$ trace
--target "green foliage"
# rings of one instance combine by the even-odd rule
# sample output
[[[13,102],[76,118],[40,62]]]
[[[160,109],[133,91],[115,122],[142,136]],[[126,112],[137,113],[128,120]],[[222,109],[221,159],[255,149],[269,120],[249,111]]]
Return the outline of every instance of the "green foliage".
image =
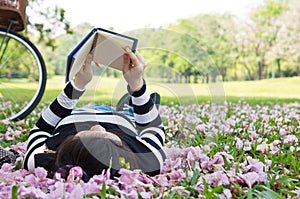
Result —
[[[18,199],[18,193],[17,192],[19,187],[17,186],[13,186],[12,189],[12,199]]]
[[[296,6],[297,1],[266,0],[260,7],[255,8],[249,17],[250,23],[241,20],[228,14],[202,14],[186,19],[181,19],[165,28],[135,30],[127,33],[138,38],[139,42],[138,48],[146,58],[149,70],[148,76],[160,77],[162,82],[175,82],[179,83],[188,82],[209,82],[237,80],[247,80],[262,79],[271,77],[294,76],[300,74],[299,53],[297,49],[300,43],[299,28],[300,8]],[[29,6],[38,15],[48,20],[49,24],[34,23],[34,18],[28,17],[28,30],[36,30],[39,34],[39,40],[53,49],[40,48],[46,60],[50,75],[64,75],[67,56],[72,49],[93,26],[86,23],[78,26],[71,30],[70,25],[65,17],[65,10],[61,8],[48,8],[41,11],[37,9],[38,5],[43,5],[44,0],[29,0]],[[120,76],[116,73],[110,69],[104,71],[96,71],[107,76]],[[66,33],[73,33],[73,35],[56,36],[61,29]],[[296,19],[291,22],[291,18]],[[111,29],[111,27],[101,27]]]
[[[57,47],[56,40],[57,33],[62,31],[68,34],[72,34],[73,32],[68,21],[65,16],[65,9],[58,7],[45,7],[45,0],[28,0],[27,12],[34,16],[30,16],[27,14],[27,27],[26,31],[33,32],[38,32],[38,41],[48,46],[53,50]]]
[[[274,0],[267,0],[266,3],[253,14],[253,20],[257,22],[260,26],[272,26],[274,21],[271,21],[274,19],[280,17],[283,13],[289,9],[289,6],[282,1]]]

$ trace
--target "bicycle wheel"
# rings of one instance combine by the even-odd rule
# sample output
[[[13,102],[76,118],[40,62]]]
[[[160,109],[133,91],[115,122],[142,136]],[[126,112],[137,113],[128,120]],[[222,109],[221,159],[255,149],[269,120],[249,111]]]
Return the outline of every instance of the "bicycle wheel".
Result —
[[[23,119],[29,114],[30,114],[40,101],[44,92],[46,84],[46,69],[44,61],[38,49],[26,38],[18,33],[12,32],[7,33],[7,29],[0,28],[0,101],[0,120],[11,120],[15,121]]]

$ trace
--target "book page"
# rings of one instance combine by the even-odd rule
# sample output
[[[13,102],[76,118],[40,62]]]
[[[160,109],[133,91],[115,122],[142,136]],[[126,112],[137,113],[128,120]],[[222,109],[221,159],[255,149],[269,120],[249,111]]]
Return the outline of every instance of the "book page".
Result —
[[[115,35],[100,31],[98,31],[98,39],[94,53],[94,62],[98,63],[99,64],[111,67],[122,71],[123,63],[123,56],[125,51],[125,47],[129,47],[132,48],[133,42],[134,44],[133,40],[123,37],[116,35]]]
[[[135,50],[137,42],[136,38],[131,38],[127,36],[115,33],[102,29],[95,29],[92,31],[96,30],[90,37],[88,33],[88,35],[84,38],[89,38],[85,41],[81,41],[75,49],[79,47],[79,50],[75,51],[70,64],[69,79],[72,79],[77,73],[80,69],[84,62],[87,56],[90,52],[93,53],[93,61],[99,65],[109,66],[118,70],[122,71],[123,65],[123,56],[125,51],[125,47],[129,47]],[[84,42],[84,43],[80,48],[79,46]]]

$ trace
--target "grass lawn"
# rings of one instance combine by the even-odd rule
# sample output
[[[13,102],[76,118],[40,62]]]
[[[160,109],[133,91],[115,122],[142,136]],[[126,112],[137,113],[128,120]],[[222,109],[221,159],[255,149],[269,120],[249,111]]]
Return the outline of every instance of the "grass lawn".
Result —
[[[300,119],[299,113],[300,101],[300,77],[293,78],[243,82],[228,82],[217,84],[161,84],[147,80],[150,92],[156,91],[162,95],[162,104],[170,106],[160,106],[161,118],[166,129],[165,140],[166,159],[159,175],[151,177],[137,171],[122,171],[121,177],[111,180],[106,173],[96,176],[86,183],[78,176],[69,175],[66,182],[59,178],[52,179],[46,178],[47,174],[44,169],[38,168],[33,172],[29,172],[21,168],[22,163],[26,149],[26,142],[30,130],[40,116],[40,112],[61,92],[65,85],[63,76],[57,76],[48,80],[46,90],[41,103],[30,115],[23,120],[15,123],[0,122],[0,146],[7,147],[16,151],[20,154],[20,159],[13,165],[5,165],[0,170],[0,198],[75,198],[106,198],[112,196],[120,198],[225,198],[250,199],[254,198],[295,199],[300,197],[300,143]],[[118,79],[101,78],[93,80],[80,102],[83,105],[87,103],[103,103],[115,105],[117,101],[126,91],[126,83]],[[228,101],[225,106],[214,106],[212,102],[223,102]],[[168,105],[175,102],[181,105],[187,103],[186,107]],[[0,109],[6,109],[6,105],[0,102]]]
[[[218,102],[231,101],[236,102],[241,99],[244,99],[247,103],[254,104],[278,103],[300,101],[300,77],[296,77],[292,78],[282,78],[257,81],[224,82],[223,83],[205,84],[182,84],[158,83],[147,79],[148,88],[151,93],[155,91],[161,94],[162,98],[162,104],[168,104],[172,102],[183,104],[186,103],[190,104],[202,101],[209,101]],[[81,103],[91,102],[96,103],[106,103],[114,105],[117,101],[126,91],[126,83],[123,79],[108,78],[104,77],[102,78],[95,78],[89,86],[87,91],[81,99]],[[52,101],[64,87],[64,76],[56,76],[48,80],[45,93],[43,99],[44,102]]]

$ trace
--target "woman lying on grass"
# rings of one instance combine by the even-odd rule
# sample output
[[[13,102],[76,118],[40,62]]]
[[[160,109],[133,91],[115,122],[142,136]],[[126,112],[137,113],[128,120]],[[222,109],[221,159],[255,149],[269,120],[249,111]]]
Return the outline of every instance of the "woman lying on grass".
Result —
[[[129,48],[124,55],[123,75],[128,84],[128,93],[134,114],[132,118],[118,112],[112,112],[90,109],[77,109],[73,110],[78,100],[83,93],[88,83],[91,81],[93,74],[91,66],[92,55],[88,55],[85,63],[72,81],[68,82],[62,93],[55,99],[41,116],[34,127],[29,134],[27,150],[24,161],[24,169],[32,170],[37,167],[43,167],[48,170],[50,176],[57,172],[61,173],[62,177],[67,177],[70,169],[75,166],[80,166],[85,173],[82,180],[86,181],[95,174],[101,174],[103,170],[110,169],[111,176],[118,176],[118,172],[121,168],[134,169],[139,169],[150,175],[154,175],[158,174],[166,156],[163,149],[165,134],[161,119],[155,104],[159,104],[159,94],[149,95],[145,81],[142,76],[145,66],[145,62],[143,56],[137,52],[134,55]]]

